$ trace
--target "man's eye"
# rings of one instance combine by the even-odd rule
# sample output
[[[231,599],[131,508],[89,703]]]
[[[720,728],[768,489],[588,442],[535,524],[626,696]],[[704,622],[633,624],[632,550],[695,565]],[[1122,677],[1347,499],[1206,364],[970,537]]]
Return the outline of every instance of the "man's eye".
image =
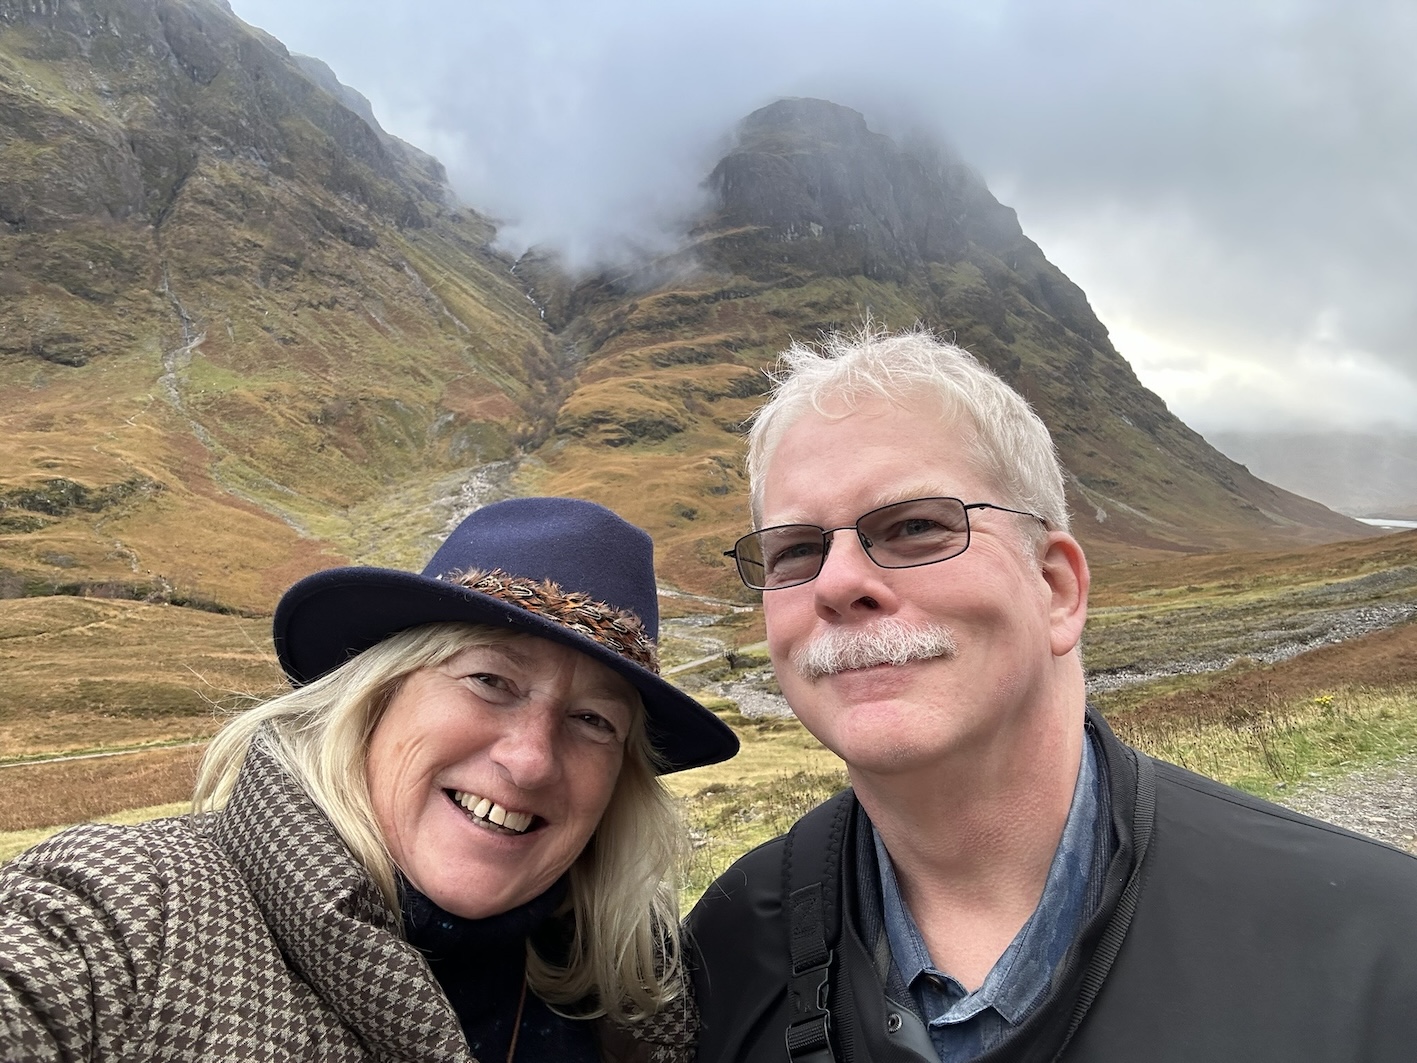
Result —
[[[769,559],[769,565],[814,558],[820,555],[822,547],[820,542],[810,541],[803,541],[783,545],[775,548]]]
[[[897,534],[901,536],[914,536],[943,533],[945,529],[935,521],[924,518],[913,518],[899,522]]]

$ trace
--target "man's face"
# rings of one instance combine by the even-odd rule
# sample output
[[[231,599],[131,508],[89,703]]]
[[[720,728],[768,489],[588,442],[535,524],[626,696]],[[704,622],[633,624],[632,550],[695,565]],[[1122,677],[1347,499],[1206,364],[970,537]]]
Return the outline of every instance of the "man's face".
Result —
[[[1013,730],[1027,726],[1030,707],[1040,705],[1057,640],[1050,626],[1051,590],[1035,551],[1025,543],[1029,518],[991,510],[972,510],[969,549],[950,560],[904,570],[877,567],[850,529],[836,533],[819,577],[807,584],[763,593],[769,648],[784,696],[808,729],[856,772],[890,774],[941,765],[944,759],[967,750],[988,757]],[[886,504],[926,496],[955,496],[966,502],[1007,502],[971,467],[964,434],[922,401],[902,406],[876,399],[837,419],[807,412],[784,433],[764,477],[762,526],[804,522],[829,529],[853,524],[863,513]],[[899,665],[877,664],[810,679],[794,665],[794,656],[816,638],[884,626],[908,629],[943,625],[955,645],[926,658]]]

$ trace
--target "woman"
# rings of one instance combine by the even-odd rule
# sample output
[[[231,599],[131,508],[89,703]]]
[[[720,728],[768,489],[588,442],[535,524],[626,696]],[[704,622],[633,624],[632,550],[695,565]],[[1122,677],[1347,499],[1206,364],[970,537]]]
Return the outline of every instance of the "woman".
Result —
[[[0,1060],[480,1060],[484,1063],[611,1059],[688,1060],[694,1015],[681,989],[674,894],[667,877],[676,846],[673,807],[655,774],[720,761],[736,753],[737,740],[721,721],[657,676],[657,610],[650,538],[600,506],[568,499],[519,499],[479,509],[455,530],[421,574],[374,568],[338,568],[303,579],[285,594],[275,616],[275,645],[295,690],[237,716],[211,743],[198,778],[195,814],[129,828],[89,825],[65,832],[0,868]]]

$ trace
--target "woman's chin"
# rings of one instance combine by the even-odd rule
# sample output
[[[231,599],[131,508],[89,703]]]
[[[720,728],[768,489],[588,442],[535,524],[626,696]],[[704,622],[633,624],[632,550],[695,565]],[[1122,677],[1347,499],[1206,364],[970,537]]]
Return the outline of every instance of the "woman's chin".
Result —
[[[434,836],[425,840],[421,851],[406,855],[401,864],[404,875],[422,893],[444,910],[464,918],[479,919],[501,914],[537,897],[557,879],[564,868],[548,870],[542,857],[550,828],[545,825],[523,834],[476,823],[449,802],[450,812]]]
[[[463,877],[453,872],[436,875],[427,885],[418,887],[431,901],[446,912],[468,919],[485,919],[507,912],[537,897],[546,888],[533,881],[521,882],[505,882],[487,881],[485,876]]]

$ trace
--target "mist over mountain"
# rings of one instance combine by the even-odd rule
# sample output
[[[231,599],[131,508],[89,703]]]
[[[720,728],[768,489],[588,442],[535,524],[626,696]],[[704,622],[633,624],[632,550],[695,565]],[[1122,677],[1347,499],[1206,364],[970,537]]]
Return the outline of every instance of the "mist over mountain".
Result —
[[[864,113],[871,128],[905,144],[916,130],[950,143],[1019,214],[1028,233],[1089,297],[1142,381],[1195,429],[1417,426],[1417,316],[1409,276],[1417,239],[1409,198],[1417,176],[1411,131],[1417,123],[1417,7],[1408,0],[1364,0],[1352,4],[1218,0],[1143,5],[1126,0],[1015,0],[967,3],[698,0],[649,6],[639,0],[577,5],[551,0],[469,6],[445,0],[396,5],[370,0],[233,0],[239,13],[302,51],[319,56],[368,96],[388,127],[439,156],[464,200],[508,222],[499,232],[509,250],[540,243],[581,264],[637,246],[667,247],[739,118],[774,98],[827,98]]]
[[[1417,433],[1267,432],[1211,432],[1207,438],[1228,455],[1248,466],[1255,474],[1349,515],[1364,517],[1388,517],[1417,520]]]
[[[723,156],[705,169],[704,208],[684,222],[679,245],[597,273],[572,272],[544,248],[513,261],[498,250],[495,225],[451,197],[439,162],[381,130],[364,96],[211,0],[0,0],[0,510],[0,594],[105,593],[263,610],[295,575],[344,559],[418,567],[443,529],[469,508],[506,494],[565,493],[608,503],[654,533],[665,578],[678,586],[740,594],[720,555],[748,523],[740,427],[761,401],[767,369],[787,342],[871,320],[891,329],[921,323],[971,349],[1029,397],[1052,429],[1067,468],[1078,533],[1096,558],[1361,535],[1362,526],[1260,480],[1210,447],[1140,384],[1078,287],[1052,265],[972,170],[944,149],[873,133],[860,113],[820,99],[784,99],[749,114]]]
[[[622,496],[661,536],[671,557],[705,556],[704,529],[740,525],[742,481],[709,482],[720,497],[684,477],[683,454],[697,452],[737,475],[738,427],[756,405],[755,376],[740,368],[768,365],[788,337],[811,339],[823,331],[853,327],[867,315],[888,328],[922,323],[972,350],[1029,398],[1050,426],[1069,475],[1069,499],[1077,515],[1077,531],[1098,558],[1136,550],[1202,549],[1291,534],[1360,535],[1354,523],[1258,480],[1172,416],[1112,347],[1083,292],[1054,267],[970,168],[939,149],[902,146],[870,130],[859,113],[826,101],[794,98],[766,106],[744,119],[737,144],[708,176],[717,206],[694,230],[690,246],[647,267],[566,287],[536,278],[536,260],[518,268],[536,287],[553,328],[578,350],[583,365],[555,428],[562,442],[539,455],[556,474],[549,482],[606,497],[617,495],[620,470],[596,452],[627,416],[650,431],[658,444],[637,454],[637,491]],[[686,505],[694,517],[675,516]]]

